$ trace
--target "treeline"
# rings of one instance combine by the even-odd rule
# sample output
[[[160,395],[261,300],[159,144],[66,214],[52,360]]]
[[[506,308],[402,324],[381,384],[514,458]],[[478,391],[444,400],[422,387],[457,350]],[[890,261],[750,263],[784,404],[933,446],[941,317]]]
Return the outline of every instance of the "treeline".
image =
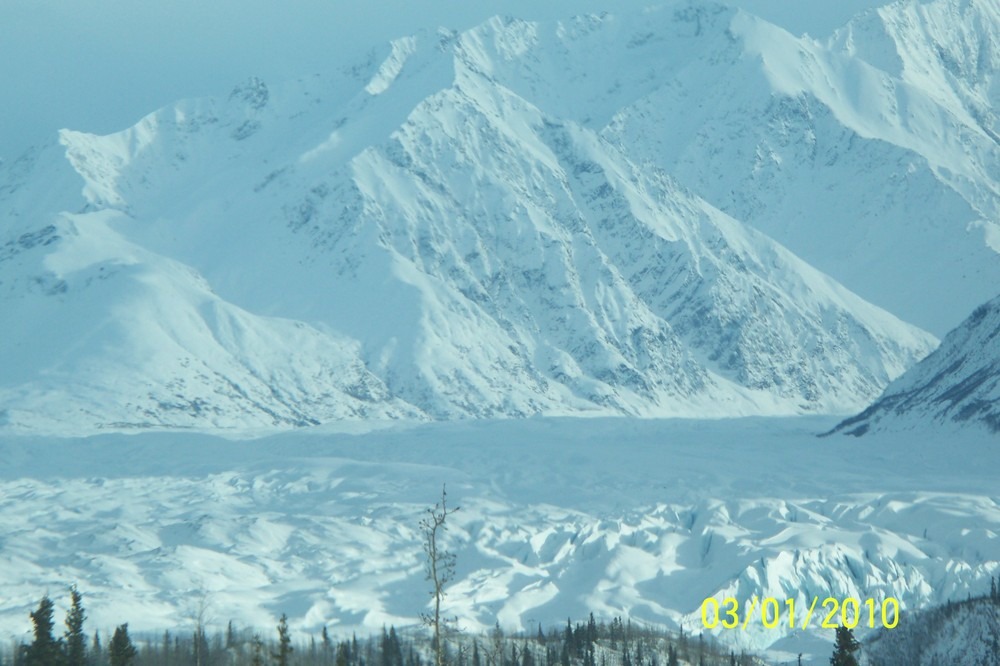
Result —
[[[193,631],[177,632],[166,631],[161,635],[130,635],[127,622],[118,626],[111,635],[84,634],[85,613],[80,592],[71,587],[71,604],[61,636],[55,636],[54,603],[46,596],[30,615],[33,626],[33,641],[14,645],[0,656],[0,666],[433,666],[437,660],[432,638],[420,627],[397,630],[394,626],[383,628],[379,635],[332,638],[325,627],[318,636],[293,637],[284,614],[275,629],[264,633],[228,624],[226,630],[209,634],[199,621]],[[451,630],[442,638],[443,663],[453,666],[754,666],[765,663],[753,655],[733,653],[713,639],[700,634],[674,633],[616,618],[608,622],[596,621],[592,613],[587,621],[544,630],[539,624],[535,632],[507,634],[497,625],[490,633],[473,635]]]
[[[964,601],[949,601],[939,606],[901,613],[901,620],[896,630],[879,629],[866,640],[865,650],[870,664],[881,666],[912,666],[930,663],[946,663],[957,655],[963,664],[979,666],[1000,666],[1000,589],[995,578],[991,578],[990,594],[976,596],[968,595]]]

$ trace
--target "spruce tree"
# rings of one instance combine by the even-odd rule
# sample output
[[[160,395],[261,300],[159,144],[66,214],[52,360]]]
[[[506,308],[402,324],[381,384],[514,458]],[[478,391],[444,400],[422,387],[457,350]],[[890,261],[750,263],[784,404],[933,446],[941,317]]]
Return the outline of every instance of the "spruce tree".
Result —
[[[324,625],[322,629],[321,636],[323,647],[323,662],[324,666],[329,665],[333,652],[332,642],[328,633],[327,627]]]
[[[66,655],[66,666],[87,666],[86,651],[86,638],[83,632],[83,624],[86,618],[82,603],[82,596],[74,585],[70,588],[71,598],[71,605],[65,621],[66,629],[65,635]]]
[[[129,666],[134,663],[137,651],[133,645],[127,631],[127,622],[117,627],[110,642],[108,650],[109,654],[110,666]]]
[[[169,666],[171,662],[170,655],[172,642],[169,630],[165,630],[162,639],[162,661],[165,666]]]
[[[383,623],[380,644],[380,649],[379,662],[380,666],[390,666],[390,656],[389,637],[385,626]]]
[[[278,652],[272,653],[272,657],[277,660],[277,666],[289,666],[290,656],[293,651],[291,644],[290,635],[287,623],[287,616],[283,613],[277,627],[279,638]]]
[[[834,652],[830,660],[831,666],[858,666],[858,662],[853,653],[861,647],[859,642],[854,638],[853,633],[849,628],[842,626],[836,629],[835,646]]]
[[[54,605],[47,595],[40,600],[38,609],[30,614],[33,625],[34,641],[27,649],[25,655],[25,666],[59,666],[62,662],[63,655],[60,643],[55,640],[52,635],[53,625],[53,615]]]
[[[395,630],[394,625],[390,625],[389,638],[390,660],[393,666],[403,666],[404,659],[401,642],[397,633]]]
[[[92,641],[91,648],[91,660],[92,664],[99,666],[104,663],[102,652],[102,647],[99,632],[95,630]]]
[[[535,666],[534,658],[526,642],[522,644],[521,653],[521,666]]]
[[[264,658],[264,644],[259,634],[254,634],[252,641],[252,660],[251,662],[252,666],[264,666],[265,663]]]

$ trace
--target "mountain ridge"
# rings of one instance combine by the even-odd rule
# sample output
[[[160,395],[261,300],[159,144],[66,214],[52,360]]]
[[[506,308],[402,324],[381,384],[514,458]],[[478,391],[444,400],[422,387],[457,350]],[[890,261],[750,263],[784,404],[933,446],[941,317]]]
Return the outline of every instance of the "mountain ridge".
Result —
[[[658,141],[625,140],[650,123],[637,107],[676,87],[672,66],[691,82],[704,61],[728,75],[757,67],[753,42],[779,29],[721,5],[677,4],[633,17],[592,16],[545,24],[498,18],[460,34],[442,30],[396,41],[328,79],[308,78],[273,88],[253,78],[224,99],[181,102],[148,116],[130,130],[103,138],[65,130],[60,137],[71,163],[86,182],[82,215],[119,210],[95,227],[122,238],[122,255],[101,261],[131,263],[130,244],[181,263],[168,270],[192,270],[210,293],[251,314],[302,322],[328,348],[352,349],[339,362],[370,374],[372,409],[381,418],[445,418],[578,412],[660,415],[850,412],[866,404],[909,365],[927,353],[936,342],[845,291],[773,242],[716,209],[691,182],[649,151]],[[642,63],[619,82],[602,70],[587,78],[568,64],[581,52]],[[782,48],[811,49],[825,59],[825,46],[783,33]],[[334,372],[308,390],[343,395]],[[780,108],[793,109],[796,97],[773,92]],[[671,63],[662,78],[650,78],[661,63]],[[277,388],[274,377],[260,384],[265,394]],[[60,260],[37,263],[43,274]],[[956,198],[935,184],[935,196]],[[165,384],[153,367],[150,383]],[[816,236],[837,235],[834,224]],[[232,351],[246,369],[246,353]],[[20,389],[7,385],[8,401]]]

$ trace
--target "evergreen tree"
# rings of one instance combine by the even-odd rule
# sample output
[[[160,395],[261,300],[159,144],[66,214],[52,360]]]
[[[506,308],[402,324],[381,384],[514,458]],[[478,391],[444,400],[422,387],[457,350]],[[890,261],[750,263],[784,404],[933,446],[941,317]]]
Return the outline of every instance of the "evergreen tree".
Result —
[[[209,649],[208,638],[203,624],[199,621],[192,636],[195,666],[203,666],[208,663]]]
[[[390,653],[388,633],[384,624],[383,623],[380,642],[380,647],[379,662],[380,666],[390,666]]]
[[[858,666],[858,662],[853,653],[860,649],[860,643],[854,638],[853,633],[849,628],[843,626],[836,628],[835,647],[834,652],[830,660],[831,666]]]
[[[573,631],[573,654],[578,658],[582,658],[584,655],[586,644],[586,628],[580,623],[578,623]]]
[[[567,622],[566,628],[564,632],[564,645],[568,651],[572,652],[575,651],[574,646],[574,635],[571,621],[568,617]]]
[[[521,654],[521,666],[535,666],[534,658],[531,652],[526,643],[522,645]]]
[[[55,640],[52,635],[53,625],[53,615],[54,605],[47,595],[40,600],[38,609],[30,614],[33,625],[34,641],[26,650],[24,662],[25,666],[59,666],[62,662],[63,653],[61,644]]]
[[[401,644],[393,625],[387,633],[383,625],[382,633],[380,663],[383,666],[403,666],[403,657]]]
[[[678,656],[677,649],[672,646],[668,646],[668,657],[667,666],[679,666],[679,661]]]
[[[277,652],[272,653],[272,657],[277,660],[277,666],[289,666],[290,656],[293,651],[291,644],[290,635],[287,623],[287,616],[283,613],[278,624],[277,629],[279,637],[279,643]]]
[[[102,646],[98,630],[95,631],[93,636],[90,653],[91,662],[96,666],[101,666],[104,662],[102,651]]]
[[[403,654],[402,645],[398,635],[393,625],[390,625],[389,637],[389,641],[392,658],[392,662],[394,666],[403,666],[404,659]]]
[[[252,641],[252,660],[251,662],[252,666],[265,666],[264,653],[264,644],[259,634],[254,634]]]
[[[110,666],[129,666],[134,663],[137,651],[133,645],[127,631],[127,622],[117,627],[109,644],[109,654]]]
[[[165,629],[162,640],[162,662],[164,666],[168,666],[172,663],[170,652],[171,654],[171,636],[169,631]]]
[[[490,651],[487,655],[487,666],[500,666],[503,660],[503,647],[504,633],[497,620],[491,634],[491,642]]]
[[[333,653],[331,640],[328,633],[327,627],[324,625],[322,629],[321,636],[323,647],[323,662],[324,666],[328,665],[331,657]]]
[[[65,635],[66,655],[66,666],[87,666],[86,651],[86,638],[83,632],[83,624],[86,618],[82,603],[82,596],[74,585],[70,588],[71,598],[71,605],[65,621],[66,629]]]

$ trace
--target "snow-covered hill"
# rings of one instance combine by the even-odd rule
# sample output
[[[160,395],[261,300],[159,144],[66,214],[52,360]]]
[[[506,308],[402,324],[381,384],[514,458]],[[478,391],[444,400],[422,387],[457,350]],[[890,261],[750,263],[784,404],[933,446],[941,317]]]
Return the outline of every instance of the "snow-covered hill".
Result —
[[[945,337],[938,349],[891,384],[882,396],[863,412],[840,423],[834,431],[858,436],[880,429],[924,429],[929,423],[970,425],[1000,435],[1000,296],[978,307],[969,318]]]
[[[864,652],[870,663],[888,666],[930,666],[934,664],[981,664],[990,665],[1000,663],[1000,604],[989,598],[980,597],[975,599],[963,599],[913,613],[899,629],[881,631],[864,645]]]
[[[781,107],[800,94],[772,82],[755,49],[773,37],[790,49],[783,62],[797,62],[804,43],[742,12],[686,1],[633,17],[595,16],[545,24],[498,18],[461,34],[444,31],[402,39],[337,74],[271,86],[253,79],[225,98],[185,101],[158,111],[124,132],[103,137],[65,130],[55,143],[6,168],[0,180],[4,239],[0,284],[5,331],[0,397],[9,428],[71,432],[144,427],[246,428],[279,427],[344,418],[431,418],[521,416],[539,413],[621,413],[639,415],[720,415],[842,412],[860,408],[934,345],[935,339],[857,297],[764,235],[713,207],[713,191],[690,162],[666,160],[695,148],[663,144],[664,136],[704,135],[661,115],[669,106],[679,113],[678,77],[691,82],[745,79],[716,110],[747,130],[764,126],[746,108],[763,94]],[[833,166],[810,188],[876,187],[878,180]],[[815,236],[852,237],[853,209],[837,208],[849,221],[824,213]],[[963,266],[987,276],[997,255],[962,241]],[[697,149],[705,164],[745,174],[741,162],[706,145]],[[754,181],[732,190],[771,198],[801,190]],[[944,238],[967,238],[935,221],[933,238],[916,241],[915,249],[951,247]],[[886,150],[916,150],[866,138],[864,164],[881,163]],[[930,174],[925,189],[960,208],[971,204]],[[980,145],[972,160],[988,167],[994,153]],[[885,213],[901,225],[911,211],[903,206]],[[919,208],[950,220],[956,216],[920,201]],[[730,207],[735,214],[764,227],[751,211]],[[811,219],[812,210],[784,215],[789,222]],[[932,274],[937,263],[911,261]],[[819,211],[827,200],[808,194]],[[831,128],[847,121],[832,113]]]

